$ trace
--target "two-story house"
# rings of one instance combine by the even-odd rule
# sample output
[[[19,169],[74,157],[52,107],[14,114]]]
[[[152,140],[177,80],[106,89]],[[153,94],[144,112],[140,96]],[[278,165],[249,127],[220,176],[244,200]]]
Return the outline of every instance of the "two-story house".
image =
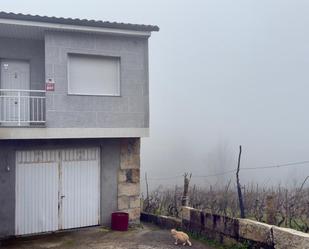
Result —
[[[159,31],[157,26],[140,25],[99,21],[26,15],[0,12],[0,171],[0,237],[31,234],[81,227],[108,224],[112,212],[122,210],[128,212],[131,222],[138,221],[140,213],[140,138],[149,135],[148,39],[153,31]]]

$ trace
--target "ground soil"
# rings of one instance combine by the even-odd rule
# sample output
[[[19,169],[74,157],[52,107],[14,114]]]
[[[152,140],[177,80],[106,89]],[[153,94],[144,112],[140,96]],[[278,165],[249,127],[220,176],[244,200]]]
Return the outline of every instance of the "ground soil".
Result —
[[[190,248],[195,249],[213,249],[199,242],[191,239],[193,246],[191,247],[180,245],[174,245],[173,239],[170,235],[169,230],[162,230],[155,226],[147,224],[144,224],[137,227],[129,229],[127,232],[121,232],[111,231],[105,228],[99,227],[86,228],[77,230],[61,232],[33,237],[17,238],[0,242],[0,248],[15,249],[93,249],[162,249]]]

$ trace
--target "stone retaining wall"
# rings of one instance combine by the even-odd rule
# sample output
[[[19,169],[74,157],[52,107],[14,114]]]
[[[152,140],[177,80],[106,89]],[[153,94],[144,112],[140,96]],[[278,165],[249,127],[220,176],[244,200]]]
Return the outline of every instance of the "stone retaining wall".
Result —
[[[146,222],[152,223],[157,225],[161,228],[166,229],[181,229],[182,227],[182,223],[181,219],[177,219],[177,218],[159,215],[156,215],[142,212],[141,215],[141,221]]]
[[[151,215],[153,214],[142,213],[141,218],[142,221],[155,223],[161,227],[169,228],[180,228],[186,231],[198,234],[204,237],[218,241],[224,244],[236,244],[242,242],[246,242],[249,244],[249,248],[278,249],[309,249],[309,234],[300,232],[290,229],[282,228],[247,219],[232,218],[224,216],[209,213],[187,207],[183,207],[182,212],[182,219],[180,220],[171,217]]]
[[[120,147],[120,168],[118,174],[118,210],[121,211],[128,212],[130,222],[139,222],[140,212],[140,155],[140,138],[128,138],[126,139],[122,139]]]

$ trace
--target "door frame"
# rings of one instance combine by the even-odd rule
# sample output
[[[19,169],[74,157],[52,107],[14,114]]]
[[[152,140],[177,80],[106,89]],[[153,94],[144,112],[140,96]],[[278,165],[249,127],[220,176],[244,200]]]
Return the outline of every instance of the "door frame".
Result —
[[[4,89],[17,90],[31,90],[31,62],[29,59],[15,58],[10,58],[2,57],[4,58],[0,58],[0,89]],[[4,84],[2,76],[2,67],[5,62],[5,61],[10,62],[19,62],[26,63],[28,66],[28,76],[29,74],[28,80],[28,84],[23,89],[9,88],[8,87],[4,88],[3,87]],[[31,104],[30,97],[27,102],[28,108],[26,108],[28,111],[27,116],[29,120],[30,120],[31,114],[31,110],[30,106]],[[17,126],[15,122],[8,123],[6,122],[4,123],[0,123],[0,125],[5,126]],[[30,125],[30,121],[29,122],[23,122],[22,126],[28,126]],[[4,107],[2,104],[1,106],[1,112]],[[2,93],[0,93],[0,94],[4,94]],[[20,108],[23,109],[25,108]]]
[[[93,225],[87,225],[90,226],[95,226],[100,225],[101,217],[101,159],[101,150],[99,146],[83,146],[79,147],[74,147],[62,148],[58,150],[59,155],[58,160],[59,158],[58,167],[59,178],[58,187],[59,187],[58,194],[58,230],[67,230],[76,228],[80,228],[82,227],[67,228],[63,228],[64,224],[63,219],[62,221],[63,215],[63,200],[60,196],[64,195],[63,190],[63,155],[65,152],[65,150],[92,149],[96,150],[97,156],[97,165],[96,165],[98,172],[97,179],[98,177],[98,184],[97,188],[98,192],[98,201],[97,205],[98,209],[97,218],[98,216],[97,224]]]
[[[57,148],[55,149],[51,148],[41,149],[37,148],[22,150],[15,150],[15,160],[16,158],[15,165],[16,168],[15,173],[15,180],[16,178],[15,185],[15,235],[30,235],[29,233],[23,234],[17,234],[17,230],[18,226],[16,216],[17,218],[17,184],[19,184],[17,181],[17,171],[18,171],[17,167],[19,167],[17,160],[18,153],[24,152],[47,151],[53,151],[58,154],[58,155],[54,161],[50,161],[57,164],[58,178],[58,193],[57,204],[58,208],[57,211],[57,215],[58,223],[57,230],[53,230],[55,231],[64,230],[68,230],[62,228],[63,226],[62,218],[63,210],[62,200],[61,196],[63,193],[62,185],[63,183],[62,173],[63,169],[62,165],[63,159],[64,150],[87,149],[95,149],[97,154],[96,158],[97,164],[96,166],[98,171],[98,184],[97,188],[98,192],[98,200],[97,204],[98,211],[97,215],[98,219],[96,224],[88,226],[97,226],[101,224],[101,169],[102,155],[101,151],[100,146],[91,146],[87,147],[87,146],[76,147],[72,147],[64,148]],[[37,162],[38,167],[45,167],[41,164],[46,162]],[[41,232],[35,233],[33,234],[45,233],[54,232],[52,231],[45,231]],[[68,229],[81,228],[83,227],[75,227],[73,228],[68,228]],[[19,163],[22,164],[24,163]]]
[[[18,58],[12,58],[4,57],[0,57],[0,64],[2,67],[2,65],[3,61],[20,62],[24,62],[28,64],[29,66],[29,84],[28,89],[24,89],[26,90],[30,90],[31,88],[31,61],[30,59]],[[2,70],[2,68],[1,66],[0,74],[0,88],[2,88],[2,78],[1,74]]]

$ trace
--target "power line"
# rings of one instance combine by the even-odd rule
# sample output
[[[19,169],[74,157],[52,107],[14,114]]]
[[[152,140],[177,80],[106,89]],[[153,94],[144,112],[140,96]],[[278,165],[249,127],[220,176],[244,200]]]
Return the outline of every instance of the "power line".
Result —
[[[231,170],[227,171],[215,174],[200,176],[193,176],[191,177],[198,178],[204,178],[218,176],[227,174],[235,172],[237,170]]]
[[[278,168],[292,166],[301,165],[306,166],[308,166],[304,164],[309,164],[309,163],[308,159],[307,161],[291,162],[293,163],[280,164],[268,166],[256,167],[246,167],[241,169],[244,170],[248,170],[263,169],[274,168]]]
[[[305,160],[307,161],[301,161],[288,163],[282,164],[273,165],[257,167],[246,167],[240,169],[242,170],[255,170],[266,169],[277,168],[293,166],[309,166],[309,160]],[[236,172],[236,169],[232,170],[230,170],[214,174],[206,175],[194,176],[193,174],[192,178],[205,178],[219,176]],[[182,175],[179,175],[175,176],[165,177],[159,178],[148,178],[148,180],[169,180],[174,179],[181,178],[184,176]]]
[[[178,178],[182,178],[183,176],[184,175],[180,175],[176,176],[165,177],[159,178],[148,178],[148,180],[169,180]]]

